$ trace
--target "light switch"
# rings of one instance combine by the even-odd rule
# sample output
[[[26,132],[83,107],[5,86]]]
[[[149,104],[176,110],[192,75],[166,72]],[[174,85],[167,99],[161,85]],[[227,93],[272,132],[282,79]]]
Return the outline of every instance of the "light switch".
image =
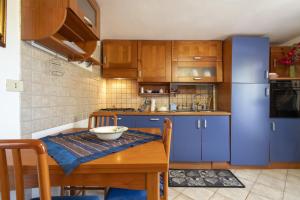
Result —
[[[11,80],[7,79],[6,82],[6,90],[10,92],[23,92],[24,90],[23,81],[17,80]]]

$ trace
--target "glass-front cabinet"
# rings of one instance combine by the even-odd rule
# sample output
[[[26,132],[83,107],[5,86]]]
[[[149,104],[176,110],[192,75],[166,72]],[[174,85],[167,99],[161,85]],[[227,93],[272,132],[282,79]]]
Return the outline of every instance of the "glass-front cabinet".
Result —
[[[94,0],[69,0],[69,6],[72,11],[92,30],[99,38],[100,20],[100,10],[98,6],[97,7],[97,2]]]
[[[207,83],[212,82],[223,82],[222,61],[223,61],[222,54],[222,41],[173,41],[172,46],[172,82],[205,82]]]
[[[173,62],[172,67],[172,81],[175,82],[222,82],[222,62]]]

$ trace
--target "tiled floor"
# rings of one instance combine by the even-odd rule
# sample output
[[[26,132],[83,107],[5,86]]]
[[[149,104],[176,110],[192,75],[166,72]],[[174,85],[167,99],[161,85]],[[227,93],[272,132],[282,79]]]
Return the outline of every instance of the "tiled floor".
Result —
[[[169,188],[169,200],[300,200],[300,170],[289,170],[282,169],[278,170],[231,170],[244,184],[246,188],[202,188]]]
[[[169,188],[169,200],[300,200],[300,170],[291,170],[282,169],[278,170],[231,170],[244,184],[247,188],[179,188]]]

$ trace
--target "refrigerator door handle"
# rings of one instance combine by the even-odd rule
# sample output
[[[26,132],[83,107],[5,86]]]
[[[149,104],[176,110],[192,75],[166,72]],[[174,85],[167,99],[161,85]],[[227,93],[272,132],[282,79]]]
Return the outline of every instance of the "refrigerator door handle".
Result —
[[[272,127],[272,131],[275,132],[276,130],[276,125],[274,121],[271,123]]]
[[[265,79],[268,80],[269,78],[269,71],[267,70],[265,70]]]
[[[270,96],[270,90],[268,86],[266,89],[265,87],[265,96],[268,97]]]

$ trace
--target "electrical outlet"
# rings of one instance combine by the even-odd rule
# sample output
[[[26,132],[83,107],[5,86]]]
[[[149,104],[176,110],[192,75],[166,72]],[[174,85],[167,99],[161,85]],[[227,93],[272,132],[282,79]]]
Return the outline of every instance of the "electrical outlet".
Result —
[[[13,92],[23,92],[24,90],[24,88],[23,81],[17,80],[11,80],[7,79],[6,82],[6,91]]]

